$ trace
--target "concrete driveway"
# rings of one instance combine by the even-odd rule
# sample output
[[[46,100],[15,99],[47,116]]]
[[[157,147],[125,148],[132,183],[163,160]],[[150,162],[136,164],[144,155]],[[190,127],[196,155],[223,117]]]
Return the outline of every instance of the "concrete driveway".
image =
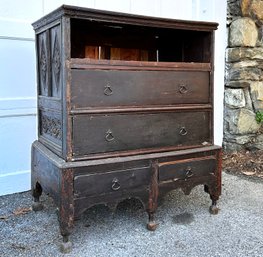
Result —
[[[228,257],[258,257],[263,256],[263,180],[255,179],[251,180],[223,173],[223,193],[219,202],[220,212],[215,217],[209,214],[208,209],[210,202],[209,195],[203,192],[203,186],[196,187],[189,196],[185,196],[180,190],[174,191],[167,195],[164,202],[159,208],[157,215],[160,224],[156,232],[151,232],[146,229],[147,216],[137,201],[128,201],[121,203],[113,216],[105,206],[95,207],[87,211],[81,220],[77,221],[72,235],[73,249],[70,254],[64,255],[59,252],[60,235],[55,207],[48,197],[42,197],[45,207],[43,211],[35,213],[29,209],[31,205],[31,197],[29,192],[0,197],[0,257],[20,256],[31,257],[49,256],[96,257],[114,257],[121,256],[138,257],[145,256],[166,257],[170,256],[177,257],[217,257],[221,256]]]

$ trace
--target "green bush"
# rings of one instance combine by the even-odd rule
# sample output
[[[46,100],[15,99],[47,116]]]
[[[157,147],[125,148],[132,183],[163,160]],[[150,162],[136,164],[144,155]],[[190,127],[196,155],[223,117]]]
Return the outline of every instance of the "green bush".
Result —
[[[256,114],[256,119],[257,123],[263,123],[263,111],[257,111]]]

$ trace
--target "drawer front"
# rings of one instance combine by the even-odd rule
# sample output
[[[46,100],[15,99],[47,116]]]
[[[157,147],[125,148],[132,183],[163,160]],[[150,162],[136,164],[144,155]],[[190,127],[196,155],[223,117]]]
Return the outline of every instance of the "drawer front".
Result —
[[[72,70],[72,83],[71,102],[73,108],[98,107],[130,106],[161,105],[167,105],[188,103],[192,103],[200,104],[209,102],[209,72],[205,71],[123,71],[101,70]]]
[[[204,142],[211,143],[210,124],[211,126],[211,116],[209,111],[192,111],[194,112],[170,113],[133,114],[99,115],[81,115],[73,117],[73,155],[75,156],[106,152],[123,151],[141,149],[167,147],[178,147],[183,148],[187,146],[195,146],[200,145]]]
[[[160,163],[159,166],[159,180],[162,181],[175,180],[173,181],[182,180],[186,180],[191,178],[195,178],[203,176],[213,175],[215,173],[216,167],[216,161],[215,157],[211,156],[211,157],[200,158],[196,159],[176,161],[174,162]]]
[[[81,175],[74,177],[74,193],[76,197],[81,197],[106,194],[122,191],[121,192],[128,190],[135,190],[140,187],[149,185],[150,179],[150,172],[149,167],[142,167],[142,168],[123,170],[111,172],[97,174]]]

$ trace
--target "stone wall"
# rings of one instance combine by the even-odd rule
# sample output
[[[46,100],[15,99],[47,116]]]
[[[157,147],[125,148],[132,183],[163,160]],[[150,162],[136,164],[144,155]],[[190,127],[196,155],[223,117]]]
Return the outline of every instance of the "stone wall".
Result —
[[[229,151],[244,149],[263,149],[263,142],[262,125],[256,122],[256,111],[263,111],[263,0],[228,0],[227,24],[228,28],[228,47],[226,51],[225,97],[224,132],[224,148]]]

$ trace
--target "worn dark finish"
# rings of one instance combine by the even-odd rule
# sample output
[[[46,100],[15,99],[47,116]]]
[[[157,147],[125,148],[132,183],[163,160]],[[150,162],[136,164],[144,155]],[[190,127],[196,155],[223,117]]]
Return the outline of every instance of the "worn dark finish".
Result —
[[[103,70],[137,70],[141,71],[146,70],[155,71],[159,70],[170,71],[186,71],[184,70],[193,71],[211,71],[211,63],[202,62],[198,63],[194,62],[189,63],[187,62],[171,62],[143,61],[134,61],[112,60],[101,60],[85,58],[86,59],[74,58],[70,58],[70,67],[73,69],[85,69],[96,70],[96,69]]]
[[[169,147],[180,148],[193,145],[202,147],[202,143],[211,144],[212,142],[210,131],[211,120],[209,111],[195,112],[193,109],[192,112],[158,113],[135,114],[95,115],[84,115],[73,117],[72,127],[73,133],[73,139],[72,143],[74,156],[86,155],[95,153],[121,151],[151,148]]]
[[[98,70],[72,70],[71,104],[73,109],[77,108],[100,107],[127,106],[167,105],[178,104],[192,104],[209,103],[210,98],[209,81],[209,72],[187,71],[176,72],[166,71],[130,71]]]
[[[215,175],[216,161],[215,157],[205,157],[203,158],[189,159],[171,162],[160,163],[159,166],[159,179],[160,181],[164,181],[173,180],[173,181],[180,180],[185,180],[202,176]]]
[[[154,218],[154,215],[157,209],[158,205],[158,196],[159,192],[158,181],[158,161],[157,159],[153,159],[151,167],[151,181],[149,191],[149,199],[148,206],[147,210],[149,218],[149,223],[148,221],[147,227],[150,231],[154,231],[157,227],[158,224],[156,222]]]
[[[58,208],[60,229],[63,240],[61,247],[61,252],[69,252],[71,248],[69,237],[73,229],[74,219],[78,219],[85,210],[97,204],[104,204],[114,210],[119,202],[129,198],[135,198],[141,201],[149,217],[147,228],[154,231],[158,224],[155,218],[159,200],[172,190],[180,188],[187,194],[197,185],[204,185],[205,192],[209,193],[212,203],[209,210],[213,215],[218,212],[217,202],[221,193],[221,147],[213,145],[213,51],[215,23],[173,20],[116,13],[69,6],[63,6],[33,24],[36,34],[38,97],[38,140],[32,144],[32,181],[33,211],[40,211],[43,207],[39,198],[44,191],[51,196]]]
[[[136,169],[121,170],[117,170],[113,172],[100,173],[90,174],[75,176],[74,181],[74,191],[75,197],[97,196],[99,195],[112,194],[118,191],[121,192],[129,191],[140,187],[149,185],[150,175],[149,171],[149,167],[145,167],[141,168],[136,166]]]

